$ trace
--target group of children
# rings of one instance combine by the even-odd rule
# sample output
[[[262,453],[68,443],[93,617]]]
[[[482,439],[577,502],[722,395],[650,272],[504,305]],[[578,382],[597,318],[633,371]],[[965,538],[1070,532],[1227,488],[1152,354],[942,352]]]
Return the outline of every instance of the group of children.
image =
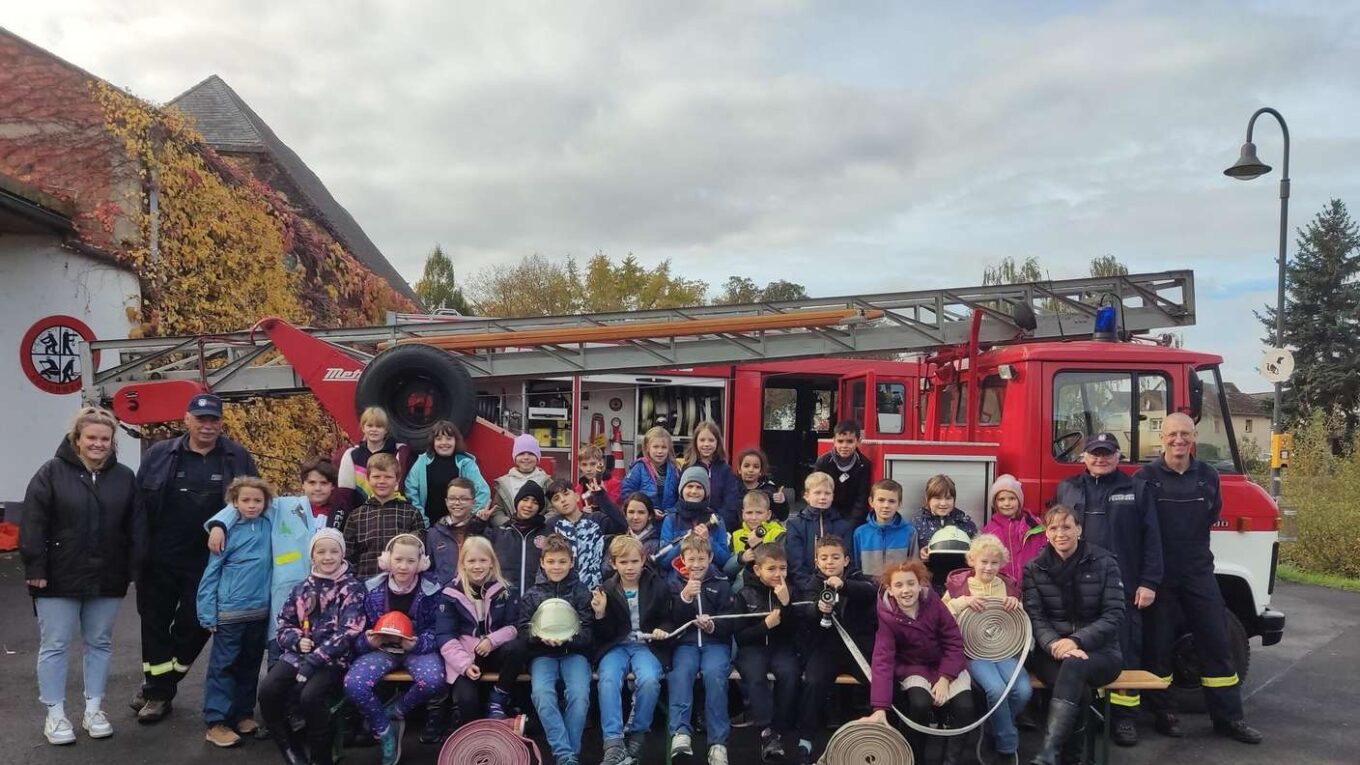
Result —
[[[361,479],[345,499],[331,463],[312,460],[301,469],[305,496],[280,498],[260,479],[238,478],[228,490],[228,506],[208,524],[213,557],[200,589],[199,620],[215,632],[204,707],[210,742],[227,747],[251,728],[260,656],[267,641],[270,669],[257,691],[265,727],[288,763],[331,762],[330,711],[341,690],[380,744],[384,765],[399,761],[406,714],[427,706],[424,741],[440,741],[453,708],[463,722],[511,715],[516,678],[528,672],[533,709],[558,764],[577,765],[590,697],[591,670],[596,671],[605,765],[627,765],[638,760],[666,683],[666,722],[672,755],[693,755],[693,686],[702,675],[708,763],[726,765],[729,728],[728,677],[735,666],[750,723],[759,728],[763,760],[786,759],[786,744],[796,740],[792,761],[811,763],[837,674],[851,673],[870,683],[855,654],[873,659],[873,707],[882,710],[900,681],[880,690],[880,665],[902,669],[898,621],[924,621],[902,610],[925,605],[949,616],[993,594],[1013,599],[1017,567],[1036,552],[1037,521],[1025,511],[1019,483],[1004,475],[991,490],[992,520],[982,534],[954,504],[955,486],[946,476],[932,477],[915,523],[901,514],[902,486],[888,479],[859,490],[858,424],[840,424],[828,472],[813,472],[804,483],[801,507],[792,513],[758,449],[741,453],[737,473],[728,469],[719,429],[709,422],[698,426],[683,467],[672,459],[671,437],[661,428],[650,430],[622,486],[608,486],[598,448],[583,448],[579,481],[549,480],[532,436],[516,438],[511,472],[488,485],[452,423],[438,423],[429,447],[403,474],[397,446],[373,425],[382,413],[365,412],[365,443],[346,453],[342,463]],[[902,700],[915,718],[943,705],[955,720],[970,716],[951,690],[972,676],[989,696],[1004,690],[1007,666],[965,668],[953,618],[932,622],[941,633],[938,650],[951,654],[943,696],[934,677],[923,678],[927,703],[908,690]],[[939,577],[932,592],[927,564],[961,563],[957,556],[931,551],[933,535],[948,525],[973,538],[965,571]],[[398,668],[411,673],[411,685],[386,706],[375,692],[384,675]],[[1014,753],[1014,731],[992,718],[997,751]],[[1007,709],[1023,707],[1024,683],[1016,683]],[[624,687],[632,687],[631,714],[623,715]]]

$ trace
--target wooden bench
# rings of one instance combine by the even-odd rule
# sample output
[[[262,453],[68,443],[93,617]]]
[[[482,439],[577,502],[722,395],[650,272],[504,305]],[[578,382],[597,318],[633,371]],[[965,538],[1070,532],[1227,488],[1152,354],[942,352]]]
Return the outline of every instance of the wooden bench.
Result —
[[[382,677],[383,682],[394,683],[408,683],[413,682],[412,676],[406,670],[398,670],[386,674]],[[838,685],[861,685],[855,676],[847,674],[839,674],[834,682]],[[489,671],[484,673],[479,677],[479,682],[495,683],[500,680],[499,672]],[[525,683],[530,682],[530,675],[522,674],[516,678],[516,682]],[[734,680],[741,679],[735,668],[729,675],[729,679]],[[592,680],[598,681],[598,673],[592,672]],[[774,678],[771,674],[767,677],[773,682]],[[631,673],[626,677],[631,678]]]
[[[1101,687],[1098,691],[1096,701],[1085,710],[1084,717],[1086,735],[1083,744],[1083,760],[1089,759],[1097,765],[1106,765],[1110,762],[1111,742],[1110,726],[1111,710],[1110,693],[1116,691],[1136,691],[1165,690],[1169,683],[1150,672],[1142,670],[1124,670],[1114,681]],[[1045,684],[1035,676],[1031,675],[1031,685],[1035,688],[1046,688]],[[1098,722],[1101,732],[1097,741],[1094,724]]]

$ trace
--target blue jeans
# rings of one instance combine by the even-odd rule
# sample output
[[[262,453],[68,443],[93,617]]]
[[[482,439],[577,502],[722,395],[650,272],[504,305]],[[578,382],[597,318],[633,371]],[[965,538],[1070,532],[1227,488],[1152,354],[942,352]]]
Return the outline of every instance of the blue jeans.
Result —
[[[253,715],[260,674],[260,667],[269,630],[269,620],[262,620],[219,625],[213,635],[208,666],[205,677],[203,711],[205,723],[209,726],[220,724],[234,727],[243,719]]]
[[[40,699],[46,705],[64,704],[67,672],[67,653],[72,637],[79,628],[82,640],[84,694],[87,699],[103,698],[111,659],[113,626],[121,598],[88,598],[38,597],[34,599],[40,631],[40,642],[37,657],[37,671]]]
[[[1000,753],[1015,753],[1018,746],[1018,732],[1015,726],[1015,718],[1025,707],[1032,693],[1029,677],[1022,667],[1018,676],[1007,697],[1007,703],[1001,706],[988,720],[993,734],[996,750]],[[989,708],[997,704],[1012,672],[1016,669],[1017,657],[996,661],[970,660],[968,666],[969,673],[975,683],[983,689]]]
[[[706,642],[702,649],[694,644],[683,644],[676,647],[673,656],[672,669],[667,677],[669,700],[669,726],[671,734],[691,731],[693,691],[696,674],[702,671],[705,693],[705,717],[708,745],[726,744],[730,731],[727,693],[728,681],[731,669],[731,649],[728,643]]]
[[[567,757],[579,757],[582,736],[589,706],[591,675],[590,663],[583,655],[570,654],[563,656],[541,656],[533,659],[530,664],[531,688],[532,701],[555,759]],[[560,678],[565,688],[565,710],[560,708],[557,687]]]
[[[631,665],[635,687],[630,728],[629,732],[646,731],[651,728],[655,709],[660,693],[660,686],[663,670],[659,660],[644,643],[625,643],[612,648],[601,658],[598,668],[598,692],[603,740],[621,739],[625,733],[622,712],[622,690],[625,676]]]

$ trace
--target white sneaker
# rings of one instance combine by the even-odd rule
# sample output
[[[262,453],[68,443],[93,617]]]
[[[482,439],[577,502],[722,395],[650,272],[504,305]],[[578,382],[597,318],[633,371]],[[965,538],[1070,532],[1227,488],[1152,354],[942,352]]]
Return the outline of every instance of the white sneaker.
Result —
[[[728,756],[727,747],[722,744],[714,744],[709,747],[708,752],[708,761],[709,765],[728,765]]]
[[[102,708],[91,713],[86,713],[83,718],[82,723],[83,728],[91,738],[96,739],[106,738],[113,735],[113,728]]]
[[[670,750],[672,758],[679,756],[689,756],[693,754],[692,739],[690,733],[678,732],[673,735]]]
[[[62,718],[47,718],[44,725],[44,735],[49,743],[55,745],[64,745],[74,743],[76,739],[76,735],[68,719]]]

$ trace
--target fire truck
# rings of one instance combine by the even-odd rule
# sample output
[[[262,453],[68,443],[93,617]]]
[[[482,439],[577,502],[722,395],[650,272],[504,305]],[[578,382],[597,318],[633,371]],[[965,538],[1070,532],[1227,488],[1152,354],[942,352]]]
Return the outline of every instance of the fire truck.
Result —
[[[912,513],[928,476],[947,472],[959,487],[958,505],[984,524],[986,488],[1002,472],[1017,476],[1038,511],[1062,479],[1081,471],[1080,452],[1087,435],[1114,431],[1125,448],[1123,470],[1132,471],[1158,453],[1160,421],[1171,412],[1188,412],[1199,424],[1198,456],[1220,470],[1224,502],[1222,518],[1212,537],[1239,675],[1247,672],[1251,636],[1270,646],[1283,636],[1284,615],[1270,607],[1278,549],[1279,511],[1274,501],[1243,473],[1216,355],[1177,348],[1149,332],[1194,324],[1194,278],[1189,270],[1072,280],[615,313],[508,319],[393,315],[385,326],[310,330],[268,317],[247,332],[209,336],[94,341],[84,347],[84,398],[109,407],[127,424],[178,421],[191,394],[209,389],[227,400],[309,393],[357,440],[359,411],[374,404],[388,410],[393,436],[419,447],[436,419],[458,424],[487,476],[499,475],[511,466],[510,440],[522,431],[534,434],[559,474],[573,475],[576,446],[592,442],[615,454],[619,470],[634,458],[644,432],[659,423],[675,434],[679,451],[700,420],[723,426],[730,453],[758,445],[769,455],[775,481],[792,494],[829,444],[834,423],[852,417],[865,427],[861,449],[873,464],[874,477],[898,479],[907,491],[903,513]],[[1176,686],[1197,689],[1199,674],[1189,634],[1177,644]],[[118,361],[96,372],[91,353]]]

